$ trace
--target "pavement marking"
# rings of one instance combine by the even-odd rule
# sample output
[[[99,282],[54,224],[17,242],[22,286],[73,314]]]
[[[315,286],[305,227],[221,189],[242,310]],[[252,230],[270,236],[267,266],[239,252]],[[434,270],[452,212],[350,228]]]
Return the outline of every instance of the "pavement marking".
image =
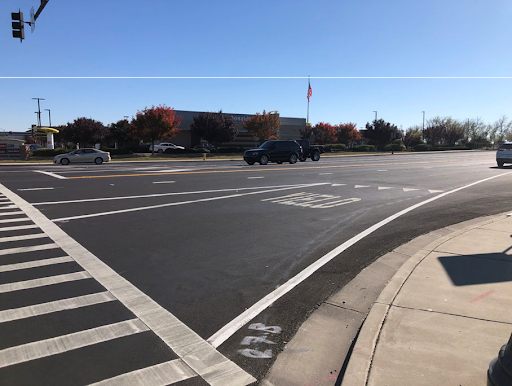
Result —
[[[97,293],[76,297],[39,304],[36,305],[0,311],[0,323],[8,322],[61,311],[75,309],[92,305],[104,303],[118,300],[107,291],[105,292]]]
[[[378,190],[382,190],[395,189],[393,187],[378,187]]]
[[[145,210],[157,209],[161,208],[203,202],[216,201],[225,199],[236,198],[245,196],[272,192],[285,190],[324,185],[328,183],[317,183],[313,184],[309,184],[297,185],[289,187],[259,191],[255,192],[232,194],[232,195],[217,197],[213,197],[201,199],[170,203],[141,207],[119,210],[89,214],[53,219],[52,222],[59,222],[79,219],[96,217],[117,214],[133,212]]]
[[[12,204],[11,204],[7,206],[0,207],[0,210],[11,209],[16,209],[17,207],[16,205]]]
[[[218,347],[241,328],[273,303],[290,291],[296,286],[305,280],[315,272],[348,248],[372,233],[396,219],[420,207],[442,198],[446,196],[471,187],[494,179],[512,174],[512,172],[507,172],[480,180],[440,194],[409,207],[390,216],[368,228],[362,232],[348,240],[325,255],[283,284],[275,290],[271,292],[246,310],[206,340],[211,343],[213,347]]]
[[[247,177],[247,179],[262,179],[266,177],[261,176],[256,176],[254,177]]]
[[[6,249],[0,250],[0,256],[4,255],[13,254],[24,253],[28,252],[45,250],[58,248],[58,245],[55,243],[48,243],[50,244],[45,244],[32,246],[20,247]]]
[[[441,193],[445,191],[442,190],[428,190],[429,193]]]
[[[164,184],[171,183],[175,183],[175,181],[155,181],[157,182],[153,182],[153,184]]]
[[[0,265],[0,272],[5,272],[19,270],[32,268],[63,263],[75,261],[68,256],[63,257],[51,258],[33,261],[21,263],[9,264],[4,265]]]
[[[32,229],[39,228],[37,225],[33,224],[31,225],[26,225],[7,227],[0,227],[0,232],[3,231],[12,231],[19,230]]]
[[[6,219],[0,220],[0,223],[8,223],[17,222],[21,222],[32,221],[28,218],[15,218],[13,219]]]
[[[150,330],[143,322],[138,319],[134,319],[121,322],[74,333],[21,345],[0,350],[0,368],[50,356],[72,350],[77,349],[143,332]]]
[[[52,187],[46,187],[42,188],[31,188],[19,189],[16,190],[20,191],[31,191],[48,190],[54,190],[54,188]]]
[[[404,193],[405,192],[414,191],[420,190],[416,188],[403,188]]]
[[[25,214],[21,211],[13,211],[11,212],[1,212],[0,215],[1,216],[20,215],[23,214],[23,215]]]
[[[207,193],[228,192],[235,191],[235,192],[248,190],[281,188],[288,187],[292,187],[296,186],[301,187],[305,185],[300,184],[298,185],[289,185],[267,186],[257,187],[235,188],[208,190],[197,191],[179,192],[161,193],[145,195],[128,196],[110,197],[88,199],[84,199],[61,201],[50,201],[46,202],[32,203],[33,206],[63,204],[72,203],[95,202],[100,201],[119,200],[130,199],[147,198],[162,197],[180,195],[202,194]]]
[[[345,186],[346,184],[333,183],[331,186],[334,187],[341,186]]]
[[[480,300],[492,294],[493,292],[494,294],[494,290],[492,290],[479,296],[471,300],[470,299],[470,303],[472,303]]]
[[[4,194],[19,206],[21,210],[53,240],[59,245],[61,249],[71,257],[87,271],[87,278],[92,277],[97,281],[134,314],[150,329],[194,371],[200,375],[205,381],[214,386],[244,386],[255,382],[257,380],[223,355],[177,318],[125,279],[68,235],[59,227],[29,203],[0,183],[0,192]]]
[[[43,174],[59,179],[67,179],[67,177],[64,177],[57,174],[51,172],[41,171],[34,171],[34,172]]]
[[[300,193],[292,194],[287,196],[265,199],[260,201],[269,201],[274,203],[319,209],[322,208],[330,208],[347,204],[361,200],[358,198],[350,198],[342,199],[338,196],[302,192]],[[324,201],[322,204],[318,203]]]
[[[354,187],[355,189],[362,188],[367,188],[371,186],[359,185],[355,185]]]
[[[379,172],[386,172],[389,170],[376,170]]]
[[[334,174],[330,172],[328,173],[319,173],[319,175],[330,175]]]
[[[0,285],[0,293],[4,293],[27,289],[34,288],[66,282],[91,278],[91,275],[84,271],[83,271],[73,273],[35,279],[23,281],[4,284]]]
[[[109,386],[132,385],[161,386],[165,386],[184,380],[197,376],[183,361],[176,359],[124,374],[95,383],[88,385],[91,386]]]
[[[43,233],[39,233],[37,234],[33,234],[17,236],[1,237],[0,238],[0,243],[5,242],[19,241],[33,239],[48,237]]]

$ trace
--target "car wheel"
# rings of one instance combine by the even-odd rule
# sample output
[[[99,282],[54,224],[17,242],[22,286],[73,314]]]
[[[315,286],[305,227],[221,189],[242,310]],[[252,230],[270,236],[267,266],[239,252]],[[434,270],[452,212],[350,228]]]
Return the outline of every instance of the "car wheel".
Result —
[[[158,152],[159,153],[163,153],[163,149],[158,149],[157,153]]]
[[[103,159],[99,157],[98,156],[95,160],[95,164],[96,164],[98,165],[103,163]]]
[[[307,158],[306,156],[303,156],[299,157],[299,159],[300,162],[304,162],[308,159]]]
[[[254,165],[255,162],[253,161],[246,161],[248,165]]]
[[[269,161],[269,157],[265,154],[261,156],[259,161],[260,165],[266,165]]]
[[[320,153],[316,151],[311,155],[311,159],[314,161],[318,161],[320,158]]]
[[[289,158],[289,163],[291,164],[295,164],[297,162],[298,158],[296,154],[291,154]]]
[[[68,165],[70,163],[69,159],[65,158],[61,159],[60,163],[63,165]]]
[[[497,164],[499,168],[502,168],[504,166],[504,162],[502,161],[497,161]]]

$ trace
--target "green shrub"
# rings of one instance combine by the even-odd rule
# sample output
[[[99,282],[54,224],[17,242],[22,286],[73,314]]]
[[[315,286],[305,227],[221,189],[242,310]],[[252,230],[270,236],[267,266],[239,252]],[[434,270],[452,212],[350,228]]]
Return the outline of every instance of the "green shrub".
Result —
[[[471,148],[466,146],[438,146],[433,148],[430,150],[437,151],[456,150],[471,150]]]
[[[402,145],[398,144],[388,144],[384,146],[384,151],[402,151],[405,149]]]
[[[33,156],[42,157],[53,157],[60,154],[64,154],[69,152],[73,150],[67,149],[58,148],[56,149],[39,149],[32,153]]]
[[[358,152],[374,152],[375,150],[375,146],[373,145],[358,145],[353,147],[353,151]]]
[[[324,149],[327,153],[328,152],[346,151],[347,147],[345,144],[327,144],[329,145],[324,145]]]
[[[430,145],[428,145],[423,143],[421,144],[415,145],[413,149],[415,150],[413,151],[429,151],[431,149]]]

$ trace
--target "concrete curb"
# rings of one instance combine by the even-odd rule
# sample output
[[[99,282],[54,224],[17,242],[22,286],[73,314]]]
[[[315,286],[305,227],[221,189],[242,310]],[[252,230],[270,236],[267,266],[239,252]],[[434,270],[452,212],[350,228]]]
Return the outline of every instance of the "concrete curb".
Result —
[[[445,235],[428,244],[412,256],[403,264],[383,290],[373,305],[361,328],[359,335],[356,341],[346,370],[341,385],[346,386],[366,386],[368,379],[376,347],[378,343],[381,332],[392,304],[407,280],[416,268],[423,260],[440,246],[450,240],[460,235],[477,228],[484,226],[497,220],[505,218],[510,215],[510,211],[501,214],[490,216],[486,218],[480,218],[453,225],[431,233],[441,232],[445,233]]]

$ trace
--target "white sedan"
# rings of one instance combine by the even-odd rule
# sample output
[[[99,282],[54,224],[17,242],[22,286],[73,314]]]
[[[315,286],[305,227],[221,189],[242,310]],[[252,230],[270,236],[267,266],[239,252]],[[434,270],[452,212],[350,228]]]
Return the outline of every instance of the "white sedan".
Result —
[[[164,151],[167,149],[186,149],[182,146],[179,146],[172,143],[164,142],[154,146],[154,151],[160,153],[166,152]],[[151,144],[149,147],[149,151],[153,151],[152,148]]]
[[[61,154],[54,157],[53,161],[55,164],[59,164],[66,165],[70,163],[74,163],[93,162],[97,164],[101,164],[104,162],[108,162],[111,160],[110,153],[99,150],[92,148],[82,148],[65,154]]]

